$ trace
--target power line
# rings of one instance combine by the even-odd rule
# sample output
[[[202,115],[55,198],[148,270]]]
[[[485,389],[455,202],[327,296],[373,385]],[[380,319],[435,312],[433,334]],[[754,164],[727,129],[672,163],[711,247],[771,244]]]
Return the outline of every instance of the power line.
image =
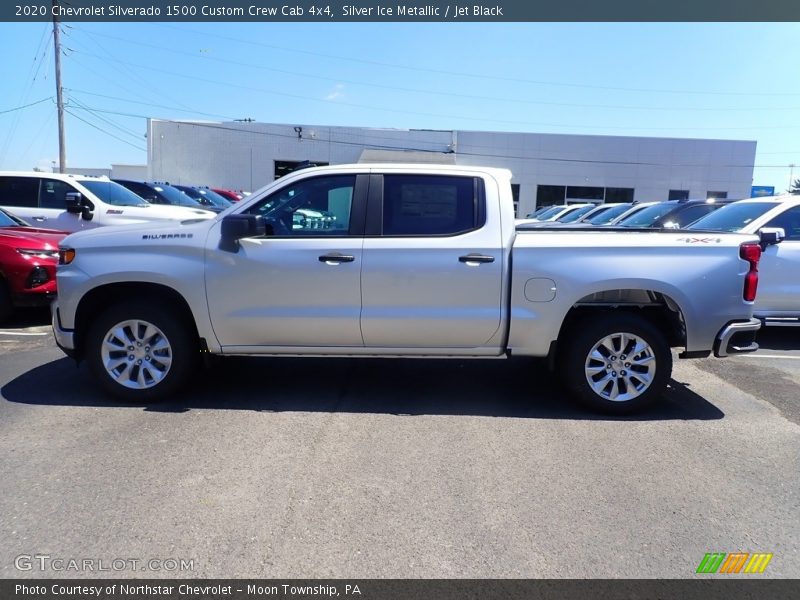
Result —
[[[530,105],[619,110],[635,110],[667,112],[683,111],[698,112],[715,112],[782,111],[800,111],[800,106],[784,107],[690,107],[592,104],[548,101],[479,95],[390,85],[346,79],[317,74],[300,72],[295,69],[290,70],[205,55],[199,55],[169,47],[132,40],[103,33],[91,32],[81,29],[88,37],[99,36],[136,45],[140,47],[147,47],[197,59],[261,70],[309,79],[330,81],[342,84],[355,85],[380,89],[475,100]]]
[[[82,118],[71,111],[65,108],[65,112],[66,112],[80,121],[92,127],[113,138],[134,148],[143,152],[147,152],[146,148],[139,147],[132,143],[111,133],[92,123]]]
[[[684,90],[595,85],[508,77],[445,70],[405,65],[317,52],[295,48],[291,48],[223,35],[209,31],[201,31],[177,27],[170,25],[162,25],[168,28],[204,36],[214,37],[242,44],[325,58],[399,69],[443,75],[452,75],[476,79],[577,88],[632,92],[691,95],[737,96],[758,96],[765,97],[784,96],[793,97],[800,96],[800,93],[760,92],[739,92]]]
[[[373,106],[355,103],[336,101],[334,105],[394,113],[469,121],[502,123],[509,125],[520,125],[584,130],[594,127],[598,129],[630,131],[634,130],[647,131],[672,131],[682,128],[672,127],[645,127],[584,125],[518,121],[485,117],[472,117],[438,113],[425,113],[414,111]],[[175,77],[180,77],[217,85],[222,85],[261,93],[331,105],[330,101],[322,99],[284,92],[205,78],[115,59],[110,59],[116,62],[166,74]],[[685,128],[694,131],[706,130],[713,131],[737,131],[775,129],[800,128],[800,125],[784,125],[771,126],[727,127]],[[90,53],[82,52],[83,55],[101,58]]]
[[[5,110],[0,111],[0,114],[5,114],[25,109],[26,108],[37,105],[46,101],[54,99],[50,96],[31,103]]]

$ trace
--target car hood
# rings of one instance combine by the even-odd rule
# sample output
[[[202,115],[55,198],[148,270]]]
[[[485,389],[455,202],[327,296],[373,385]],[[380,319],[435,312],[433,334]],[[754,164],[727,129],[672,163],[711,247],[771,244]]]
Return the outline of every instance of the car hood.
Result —
[[[79,231],[71,234],[62,241],[61,245],[65,247],[102,247],[106,246],[119,247],[129,244],[140,244],[144,241],[160,240],[177,242],[199,238],[203,239],[211,223],[209,219],[203,217],[181,221],[171,220],[155,221],[123,225],[114,225]]]
[[[13,245],[20,248],[39,249],[56,249],[61,241],[68,233],[49,229],[42,229],[31,227],[0,227],[0,243],[7,245]]]

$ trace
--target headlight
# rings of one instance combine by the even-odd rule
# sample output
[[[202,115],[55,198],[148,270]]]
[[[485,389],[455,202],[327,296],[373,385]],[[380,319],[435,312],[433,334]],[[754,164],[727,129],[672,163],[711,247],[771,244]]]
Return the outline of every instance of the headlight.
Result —
[[[17,248],[16,251],[22,255],[26,257],[32,258],[47,259],[53,259],[58,258],[59,254],[58,250],[45,250],[31,249]]]
[[[75,250],[71,248],[60,248],[58,251],[58,265],[67,265],[71,263],[74,259],[76,254]]]

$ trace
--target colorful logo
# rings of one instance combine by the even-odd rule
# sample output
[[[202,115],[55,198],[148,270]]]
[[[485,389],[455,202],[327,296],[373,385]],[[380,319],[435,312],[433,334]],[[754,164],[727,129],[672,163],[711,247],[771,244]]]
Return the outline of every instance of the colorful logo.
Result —
[[[711,574],[717,573],[730,574],[746,573],[750,574],[763,573],[774,555],[771,553],[748,553],[738,552],[736,553],[706,553],[697,568],[696,573]]]

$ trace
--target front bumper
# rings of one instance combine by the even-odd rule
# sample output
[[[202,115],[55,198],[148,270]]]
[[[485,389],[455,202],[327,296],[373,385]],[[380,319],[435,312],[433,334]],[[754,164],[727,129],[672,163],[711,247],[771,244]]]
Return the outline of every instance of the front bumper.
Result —
[[[56,343],[61,350],[68,356],[74,358],[75,353],[74,330],[64,329],[61,324],[57,298],[51,305],[52,327]]]
[[[714,347],[714,355],[717,357],[725,357],[730,355],[757,351],[758,345],[755,341],[756,332],[761,328],[761,321],[753,318],[746,321],[740,321],[728,323],[717,335]]]

